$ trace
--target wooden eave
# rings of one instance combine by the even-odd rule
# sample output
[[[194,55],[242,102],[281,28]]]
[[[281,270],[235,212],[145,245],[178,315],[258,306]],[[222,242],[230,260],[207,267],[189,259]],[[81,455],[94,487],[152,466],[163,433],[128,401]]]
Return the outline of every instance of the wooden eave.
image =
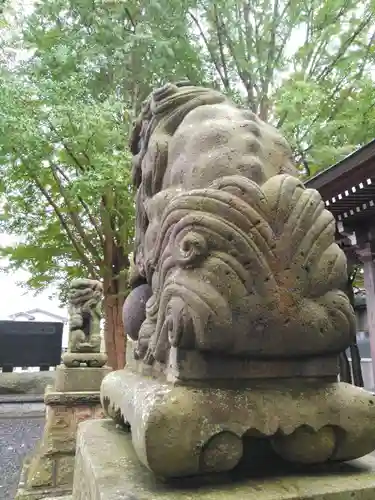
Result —
[[[306,187],[317,189],[320,193],[327,207],[333,214],[337,221],[349,226],[366,224],[370,222],[375,223],[375,139],[336,164],[317,174],[305,182]]]

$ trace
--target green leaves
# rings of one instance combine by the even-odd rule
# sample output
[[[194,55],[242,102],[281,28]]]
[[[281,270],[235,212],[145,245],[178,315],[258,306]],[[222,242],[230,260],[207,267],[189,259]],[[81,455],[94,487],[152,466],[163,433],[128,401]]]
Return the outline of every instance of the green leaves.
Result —
[[[318,168],[328,167],[327,161],[337,161],[341,156],[343,149],[352,149],[368,140],[368,135],[361,122],[365,114],[366,121],[374,119],[371,96],[367,85],[370,79],[373,89],[375,11],[370,0],[363,1],[360,7],[354,0],[317,1],[303,2],[295,0],[285,2],[276,0],[242,0],[198,1],[184,0],[184,5],[188,14],[193,21],[192,29],[198,33],[196,44],[204,55],[204,62],[217,85],[256,112],[264,119],[272,122],[283,129],[287,137],[294,146],[297,160],[303,155],[305,162],[314,164]],[[328,123],[332,125],[328,133],[323,133]],[[329,148],[332,154],[328,158],[324,148]],[[359,114],[354,105],[360,106],[363,115]]]

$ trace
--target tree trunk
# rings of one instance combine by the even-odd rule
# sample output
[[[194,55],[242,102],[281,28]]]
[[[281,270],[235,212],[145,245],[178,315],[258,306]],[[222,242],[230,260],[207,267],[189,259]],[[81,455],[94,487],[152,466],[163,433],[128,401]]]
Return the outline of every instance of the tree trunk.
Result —
[[[109,190],[102,199],[101,209],[102,221],[102,228],[104,236],[104,242],[103,251],[104,257],[103,268],[104,302],[103,307],[104,311],[105,325],[104,334],[109,366],[114,370],[121,369],[125,367],[125,358],[126,340],[122,318],[122,307],[126,295],[127,279],[127,271],[130,263],[129,258],[122,246],[118,244],[115,228],[116,222],[111,215],[108,207],[114,206],[113,193]]]
[[[110,293],[111,286],[105,286],[106,292],[104,298],[104,308],[105,328],[104,332],[105,338],[105,344],[108,357],[108,364],[113,370],[122,369],[125,365],[125,360],[126,338],[124,332],[122,317],[122,313],[123,297],[116,294]]]

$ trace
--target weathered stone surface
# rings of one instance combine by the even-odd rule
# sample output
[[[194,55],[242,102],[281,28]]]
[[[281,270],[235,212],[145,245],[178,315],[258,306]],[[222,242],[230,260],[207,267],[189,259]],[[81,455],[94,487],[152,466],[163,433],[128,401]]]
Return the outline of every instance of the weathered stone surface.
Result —
[[[73,493],[72,500],[192,500],[198,498],[202,500],[359,500],[373,500],[375,496],[375,459],[371,457],[344,464],[334,464],[324,467],[315,467],[307,472],[303,469],[286,468],[282,469],[268,462],[267,472],[271,475],[277,473],[274,477],[269,477],[264,468],[261,478],[243,478],[243,472],[220,474],[209,481],[194,479],[161,482],[149,471],[140,464],[135,454],[129,435],[116,428],[114,422],[107,420],[101,421],[87,421],[79,426],[77,441],[77,451]],[[249,467],[250,475],[254,475],[253,467]]]
[[[43,395],[47,386],[54,384],[55,376],[55,372],[51,371],[46,372],[22,372],[0,373],[0,394],[18,394],[39,395]]]
[[[60,486],[63,485],[67,485],[71,486],[73,483],[74,466],[75,460],[75,455],[71,456],[64,456],[58,459],[56,469],[56,485]]]
[[[256,437],[268,443],[270,453],[291,462],[310,464],[344,460],[364,455],[375,449],[374,401],[368,393],[337,382],[339,356],[351,343],[356,331],[354,311],[344,290],[347,285],[347,263],[344,253],[335,242],[336,223],[316,190],[307,189],[298,178],[291,149],[280,133],[249,111],[238,107],[217,91],[185,84],[168,84],[152,92],[146,100],[134,127],[130,143],[133,160],[133,183],[137,189],[134,264],[130,274],[132,290],[123,306],[124,322],[136,346],[127,345],[127,369],[107,375],[102,384],[102,402],[111,417],[131,428],[133,444],[139,459],[158,476],[177,477],[231,470],[249,454],[244,442]]]
[[[57,497],[58,496],[53,497],[49,497],[44,500],[72,500],[72,495],[63,495],[65,496],[61,496]]]
[[[37,459],[32,461],[29,469],[28,478],[28,482],[31,488],[40,487],[52,486],[54,481],[54,462],[51,458],[45,457],[37,457]]]
[[[58,496],[45,498],[45,500],[72,500],[72,495],[66,495],[62,496]]]
[[[159,363],[179,380],[193,379],[194,367],[189,351],[201,353],[195,379],[207,380],[217,377],[218,365],[222,365],[221,376],[225,379],[238,377],[237,366],[228,359],[237,358],[241,373],[243,360],[254,361],[294,359],[336,356],[348,346],[355,332],[355,316],[347,296],[342,291],[347,279],[346,257],[335,241],[335,221],[316,190],[306,189],[298,178],[290,147],[277,130],[263,122],[251,112],[237,107],[215,90],[187,85],[167,85],[154,91],[146,101],[134,128],[131,144],[133,156],[133,180],[137,189],[135,262],[137,270],[132,279],[138,285],[128,297],[123,310],[131,316],[123,319],[130,327],[132,339],[138,338],[136,354],[147,365]],[[146,283],[153,291],[145,307],[146,316],[137,334],[135,325],[142,316],[137,295],[141,295]],[[274,377],[281,376],[276,369]]]
[[[68,368],[63,365],[61,365],[56,368],[56,373],[55,392],[72,392],[95,391],[99,391],[101,383],[105,375],[112,370],[108,367],[97,368],[89,367]]]
[[[36,487],[34,491],[21,488],[17,491],[17,494],[15,500],[39,500],[48,498],[50,500],[71,500],[72,498],[71,494],[68,494],[71,492],[71,488],[63,486],[58,488],[57,487],[37,488]]]
[[[198,351],[178,349],[171,347],[169,354],[170,362],[168,368],[158,362],[148,366],[141,360],[134,358],[134,352],[137,344],[128,338],[126,356],[126,367],[141,375],[157,377],[161,379],[185,385],[195,386],[211,384],[223,387],[231,386],[240,387],[247,383],[259,379],[310,378],[318,378],[333,381],[337,381],[338,361],[337,356],[320,357],[296,359],[262,360],[251,360],[225,356],[208,357]],[[222,372],[225,365],[225,374]]]
[[[103,353],[97,352],[93,353],[89,352],[88,353],[70,352],[66,352],[62,357],[63,363],[68,367],[74,368],[78,368],[84,365],[87,365],[87,367],[98,368],[103,367],[106,363],[108,359],[107,355]]]
[[[77,425],[85,420],[102,418],[104,413],[100,403],[99,392],[67,393],[52,391],[47,391],[45,395],[46,407],[46,420],[43,437],[34,456],[25,464],[17,495],[18,500],[38,500],[42,498],[66,494],[71,492],[73,481],[74,459],[76,447]],[[92,368],[83,368],[89,372]],[[67,370],[77,370],[72,367]]]
[[[60,500],[71,500],[71,494],[72,488],[64,485],[60,487],[43,487],[31,489],[29,488],[24,489],[20,482],[20,486],[18,490],[16,495],[15,500],[39,500],[47,498],[51,500],[51,496],[54,499],[58,498]]]
[[[59,392],[53,390],[46,392],[44,400],[46,405],[54,406],[57,405],[69,406],[86,405],[94,405],[100,403],[100,395],[98,391],[89,391]]]
[[[141,376],[125,369],[110,374],[104,379],[101,390],[102,404],[112,418],[118,421],[122,419],[130,425],[133,444],[139,459],[158,476],[173,477],[203,474],[210,470],[218,472],[231,469],[241,461],[246,453],[243,449],[244,438],[255,434],[268,440],[274,453],[289,461],[304,463],[318,463],[330,460],[348,460],[366,455],[375,448],[375,397],[366,391],[345,383],[304,380],[263,382],[254,383],[251,388],[229,389],[210,387],[195,388],[183,386],[177,386]]]
[[[148,284],[143,284],[136,287],[127,297],[123,306],[123,319],[124,329],[127,335],[134,340],[138,339],[138,334],[142,324],[146,318],[146,304],[152,293],[152,289]]]
[[[63,355],[62,360],[65,365],[71,367],[79,367],[83,364],[89,367],[101,367],[107,362],[107,356],[100,352],[101,341],[100,332],[102,285],[99,281],[88,279],[76,279],[71,282],[68,295],[69,299],[69,341],[68,352]]]
[[[63,406],[55,406],[57,407],[46,406],[46,420],[45,429],[47,433],[57,433],[66,431],[68,432],[71,427],[72,423],[72,418],[73,414],[71,408]]]
[[[46,456],[53,456],[60,453],[70,454],[74,454],[75,450],[76,437],[73,429],[69,429],[69,432],[63,433],[57,433],[57,432],[45,435],[43,439],[43,454]]]

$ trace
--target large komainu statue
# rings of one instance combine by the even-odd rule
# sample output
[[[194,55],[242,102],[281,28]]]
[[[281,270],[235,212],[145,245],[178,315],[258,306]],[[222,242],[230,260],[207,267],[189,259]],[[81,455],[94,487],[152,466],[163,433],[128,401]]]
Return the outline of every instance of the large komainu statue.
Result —
[[[318,192],[304,187],[293,164],[291,149],[279,133],[249,111],[237,108],[217,91],[186,85],[167,85],[151,94],[135,125],[131,146],[134,157],[133,177],[137,191],[134,289],[124,305],[124,321],[127,332],[135,342],[134,354],[128,349],[128,369],[108,375],[102,386],[103,404],[114,417],[120,413],[132,429],[132,439],[139,458],[159,475],[176,476],[232,469],[244,457],[244,439],[256,435],[269,439],[273,451],[287,460],[306,463],[350,459],[367,453],[375,448],[375,429],[370,419],[375,417],[374,398],[360,389],[337,382],[338,354],[348,346],[355,331],[355,317],[348,298],[343,291],[347,280],[346,258],[334,241],[335,220],[326,209]]]
[[[334,241],[335,223],[316,191],[306,189],[298,179],[290,148],[276,130],[261,122],[253,113],[239,109],[214,90],[187,86],[179,88],[169,85],[152,95],[137,122],[133,138],[134,180],[137,187],[137,241],[135,257],[139,273],[152,288],[153,294],[147,305],[147,317],[140,330],[137,351],[146,362],[167,362],[171,347],[230,356],[275,359],[336,353],[344,349],[355,326],[353,312],[346,295],[340,291],[346,281],[346,258]]]

